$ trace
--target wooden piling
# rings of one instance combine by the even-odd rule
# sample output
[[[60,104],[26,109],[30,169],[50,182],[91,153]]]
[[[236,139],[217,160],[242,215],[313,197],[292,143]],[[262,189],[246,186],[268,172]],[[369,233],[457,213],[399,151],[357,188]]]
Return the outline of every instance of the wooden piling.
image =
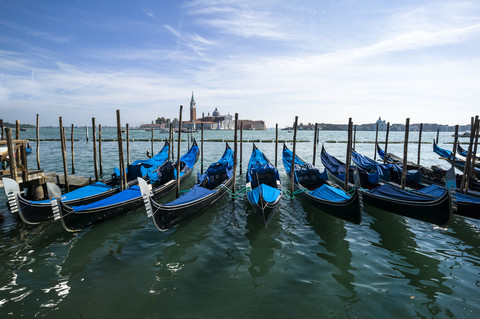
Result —
[[[99,168],[100,176],[103,176],[102,158],[102,127],[100,123],[99,125],[99,129],[98,136],[99,134],[98,143],[98,151],[99,159],[98,157],[99,163]]]
[[[314,131],[315,129],[314,135],[313,152],[313,158],[312,165],[315,166],[316,156],[316,149],[318,134],[318,123],[315,123],[315,126]]]
[[[0,119],[0,126],[1,136],[1,140],[4,140],[5,136],[4,138],[4,124],[3,119]]]
[[[87,143],[89,141],[88,132],[88,125],[85,126],[86,141]]]
[[[436,143],[438,146],[439,138],[439,133],[440,129],[437,129],[436,139]]]
[[[18,120],[16,120],[16,135],[15,133],[16,138],[14,139],[19,140],[20,138],[20,121]]]
[[[455,127],[454,140],[452,154],[453,154],[452,163],[452,169],[455,170],[456,151],[457,148],[458,138],[459,125],[456,125]]]
[[[117,124],[117,136],[119,155],[119,159],[120,179],[120,183],[121,189],[122,191],[126,189],[127,189],[127,178],[125,169],[124,154],[123,150],[122,129],[120,117],[120,110],[116,110]]]
[[[294,128],[294,132],[292,154],[292,160],[290,169],[291,187],[291,196],[293,200],[293,194],[295,190],[295,174],[294,172],[296,145],[297,128],[298,124],[298,116],[295,116]]]
[[[10,170],[10,174],[12,179],[14,179],[18,184],[18,180],[17,173],[18,175],[16,160],[14,149],[12,134],[11,130],[12,129],[7,127],[5,129],[7,144],[9,160],[8,159]]]
[[[191,130],[189,127],[187,130],[187,149],[190,149],[190,144],[191,134]]]
[[[127,168],[130,164],[130,149],[129,144],[130,140],[129,135],[129,123],[126,123],[126,142],[127,158]]]
[[[243,149],[242,151],[243,145],[243,122],[241,122],[240,125],[240,154],[239,158],[240,164],[240,170],[239,172],[241,176],[242,174],[242,165],[243,159],[242,161],[243,155]]]
[[[374,161],[376,161],[377,150],[378,138],[378,129],[379,125],[377,122],[376,127],[376,134],[375,138],[374,153]]]
[[[390,124],[391,123],[387,122],[387,128],[386,133],[385,146],[384,159],[384,163],[387,163],[388,153],[387,154],[388,150],[388,144],[389,132]]]
[[[471,117],[470,142],[469,140],[468,152],[466,157],[464,169],[460,185],[460,191],[464,193],[467,178],[469,175],[470,171],[470,167],[472,154],[471,154],[473,146],[474,137],[476,129],[475,128],[475,122],[474,117]]]
[[[74,146],[74,124],[71,124],[71,146],[72,170],[72,175],[76,174],[75,173],[75,163]]]
[[[153,157],[155,155],[154,152],[154,131],[152,127],[151,132],[151,156]]]
[[[39,139],[40,141],[39,134],[39,114],[36,114],[36,151],[37,169],[39,170],[41,169],[40,164],[40,157],[39,152],[40,146]]]
[[[26,144],[24,143],[23,142],[20,148],[20,155],[22,166],[21,168],[22,172],[22,178],[23,182],[25,182],[29,180],[28,173],[27,152],[26,154]]]
[[[276,125],[275,144],[275,167],[277,167],[278,148],[278,122]]]
[[[421,155],[421,143],[422,137],[423,123],[420,123],[419,133],[418,148],[418,152],[417,165],[420,165]]]
[[[349,187],[349,171],[351,159],[352,143],[352,137],[353,123],[352,118],[349,118],[347,138],[347,149],[346,153],[345,170],[345,178],[344,182],[345,186],[344,188],[347,192],[348,191]]]
[[[234,128],[234,159],[233,172],[233,176],[232,193],[235,194],[236,175],[237,157],[237,141],[238,121],[238,113],[235,113]],[[233,201],[235,199],[233,195],[232,198]]]
[[[410,118],[406,119],[405,131],[404,146],[403,163],[401,181],[401,189],[403,190],[405,189],[406,179],[407,169],[408,171],[407,164],[408,142],[409,136],[409,132]]]
[[[177,159],[177,171],[176,190],[176,198],[178,198],[180,193],[180,155],[181,143],[181,139],[182,115],[183,107],[184,106],[180,105],[179,124],[178,134]]]
[[[357,125],[354,125],[354,129],[353,142],[353,149],[357,148],[356,147],[356,131]]]
[[[98,182],[99,178],[98,170],[97,153],[96,134],[96,126],[95,119],[96,118],[92,117],[92,131],[93,151],[93,159],[94,165],[95,181]]]
[[[479,124],[480,126],[478,114],[475,118],[475,127],[474,131],[471,132],[471,135],[475,135],[475,139],[471,156],[471,163],[468,176],[467,176],[465,184],[465,194],[469,193],[468,192],[469,186],[469,181],[471,180],[472,176],[475,177],[475,166],[477,150],[479,133]]]
[[[175,143],[174,136],[174,130],[173,123],[170,124],[171,128],[171,157],[173,162],[174,159],[174,141]]]
[[[69,187],[68,174],[67,169],[68,171],[67,164],[67,154],[66,149],[65,134],[63,126],[63,122],[62,117],[59,117],[59,121],[60,137],[61,140],[62,158],[64,170],[65,186],[68,193],[70,191]]]
[[[203,150],[204,134],[204,123],[201,123],[201,174],[203,174],[204,161]]]

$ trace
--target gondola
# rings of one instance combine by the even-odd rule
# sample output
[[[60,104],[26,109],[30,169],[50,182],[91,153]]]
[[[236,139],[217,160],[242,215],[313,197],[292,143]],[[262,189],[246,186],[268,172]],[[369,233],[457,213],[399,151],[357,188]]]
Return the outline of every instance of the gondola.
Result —
[[[11,179],[4,178],[5,187],[4,188],[8,201],[8,205],[12,213],[18,213],[23,222],[27,224],[37,224],[48,221],[54,220],[51,201],[49,199],[37,201],[30,200],[24,197],[20,191],[18,183]],[[115,187],[118,183],[116,172],[108,182],[97,182],[63,194],[61,198],[64,204],[70,206],[77,206],[89,204],[111,196],[119,192],[118,187]],[[160,152],[149,160],[140,160],[133,163],[127,168],[128,174],[128,186],[136,185],[138,176],[148,176],[155,171],[157,167],[168,158],[169,143],[166,141],[164,146]]]
[[[301,190],[300,195],[315,204],[315,206],[329,214],[351,222],[359,224],[361,221],[362,197],[356,188],[352,188],[354,193],[350,194],[330,181],[328,179],[326,172],[322,173],[315,167],[311,164],[305,162],[295,154],[294,171],[294,187],[296,191]],[[292,153],[284,143],[283,150],[283,162],[286,173],[291,178]]]
[[[255,211],[266,226],[273,215],[273,214],[281,198],[282,188],[281,182],[277,168],[271,164],[267,157],[253,144],[253,147],[247,170],[246,179],[246,193],[248,201],[253,207]]]
[[[360,178],[361,183],[361,187],[360,191],[363,196],[364,202],[368,204],[396,214],[432,223],[441,226],[446,226],[450,220],[453,210],[452,202],[450,192],[446,191],[436,197],[405,191],[389,183],[385,184],[377,183],[373,180],[370,181]],[[322,145],[322,154],[321,159],[323,164],[326,168],[329,178],[340,184],[345,183],[338,177],[341,173],[341,168],[334,172],[335,167],[341,167],[342,162],[327,153]]]
[[[102,200],[85,205],[79,206],[70,206],[65,204],[61,199],[57,199],[58,207],[58,214],[64,228],[68,231],[74,232],[94,224],[125,213],[134,210],[142,205],[142,196],[138,185],[133,185],[125,190]],[[165,195],[174,189],[176,185],[176,165],[166,159],[164,163],[156,169],[155,174],[150,171],[148,175],[152,185],[152,196],[158,198]],[[198,158],[199,149],[195,141],[188,152],[180,158],[181,163],[180,182],[187,178],[191,173]]]
[[[465,150],[458,142],[457,147],[457,151],[461,156],[466,157],[467,157],[468,151],[469,150]],[[480,161],[480,156],[477,155],[479,154],[475,154],[476,162]],[[472,154],[473,156],[473,152],[472,150]]]
[[[433,151],[440,156],[440,159],[446,160],[448,163],[453,164],[453,161],[456,168],[463,172],[465,168],[465,159],[460,157],[456,156],[454,161],[453,160],[453,153],[450,151],[439,147],[434,140],[433,145]],[[474,171],[476,178],[480,178],[480,164],[476,163],[474,169]]]
[[[148,185],[143,179],[139,178],[139,184],[146,209],[148,217],[152,217],[155,225],[158,230],[163,231],[176,225],[191,216],[204,210],[218,202],[223,196],[227,194],[227,189],[231,188],[233,183],[233,152],[226,142],[226,148],[221,158],[216,162],[210,165],[204,174],[198,176],[198,183],[186,193],[170,203],[162,204],[157,203],[153,198]]]
[[[445,177],[447,172],[448,171],[438,166],[433,166],[430,168],[415,164],[408,164],[409,167],[415,165],[422,173],[422,182],[423,182],[429,185],[434,184],[441,186],[445,186]],[[480,181],[472,178],[470,182],[469,191],[472,196],[480,197]],[[387,157],[387,161],[397,163],[397,164],[401,161],[399,157],[392,153],[388,153]],[[384,151],[377,143],[377,152],[382,159],[384,158]],[[455,174],[455,180],[457,185],[461,182],[462,178],[462,174]],[[457,188],[456,191],[460,191]]]

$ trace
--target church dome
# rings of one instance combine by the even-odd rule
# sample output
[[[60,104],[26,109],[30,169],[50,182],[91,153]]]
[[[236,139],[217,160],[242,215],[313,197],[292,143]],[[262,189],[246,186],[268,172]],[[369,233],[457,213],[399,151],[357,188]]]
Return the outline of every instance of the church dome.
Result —
[[[220,116],[220,114],[217,108],[215,108],[215,110],[212,114],[212,116]]]

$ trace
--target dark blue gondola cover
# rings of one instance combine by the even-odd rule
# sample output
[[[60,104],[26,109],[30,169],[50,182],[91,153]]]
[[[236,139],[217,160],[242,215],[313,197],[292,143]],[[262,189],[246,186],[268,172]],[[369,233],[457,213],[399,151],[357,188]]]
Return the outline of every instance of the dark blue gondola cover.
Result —
[[[443,194],[446,190],[445,188],[438,185],[433,184],[421,189],[415,192],[436,197],[442,196]],[[457,202],[464,203],[476,203],[480,204],[480,198],[464,194],[458,193],[457,192],[455,196],[457,200]]]
[[[121,192],[101,200],[85,205],[76,206],[72,206],[72,208],[75,212],[79,212],[94,208],[98,208],[116,204],[133,199],[141,197],[141,193],[139,187],[140,186],[135,185]]]
[[[383,185],[369,191],[370,193],[389,198],[393,198],[399,200],[412,201],[416,201],[425,202],[432,201],[434,198],[420,194],[415,193],[402,190],[396,187],[394,187],[388,184]],[[435,196],[438,197],[440,196]]]
[[[64,194],[60,197],[62,201],[68,201],[82,198],[101,194],[112,189],[112,187],[100,182],[96,182],[96,183],[85,186]],[[40,201],[29,201],[32,203],[50,203],[50,200],[42,200]]]
[[[263,199],[263,200],[269,203],[272,203],[276,201],[280,195],[282,191],[278,189],[265,184],[262,184],[247,193],[248,200],[252,203],[257,204],[259,204],[260,195],[260,193]]]

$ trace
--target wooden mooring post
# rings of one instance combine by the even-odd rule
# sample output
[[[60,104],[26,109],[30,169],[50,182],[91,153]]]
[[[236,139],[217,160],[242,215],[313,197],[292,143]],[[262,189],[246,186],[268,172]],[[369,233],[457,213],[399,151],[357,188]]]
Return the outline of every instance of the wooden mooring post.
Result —
[[[243,145],[243,122],[240,122],[240,157],[239,155],[240,167],[239,174],[242,175],[242,174],[243,150],[242,151]]]
[[[153,157],[155,155],[154,152],[154,131],[152,127],[151,132],[151,156]]]
[[[420,123],[419,133],[418,148],[418,152],[417,165],[420,165],[421,155],[421,145],[422,137],[423,123]]]
[[[294,192],[295,190],[295,174],[294,170],[296,150],[296,140],[298,121],[298,116],[295,116],[294,129],[293,143],[292,154],[292,158],[290,175],[291,181],[291,199],[293,199]]]
[[[73,176],[75,173],[75,163],[74,146],[74,124],[71,124],[71,155],[72,161],[71,159],[72,164],[72,168],[71,170]]]
[[[436,139],[436,143],[438,146],[439,138],[439,133],[440,129],[437,129]]]
[[[351,159],[352,149],[352,137],[353,123],[352,118],[349,118],[347,140],[347,149],[346,153],[345,170],[345,179],[344,183],[345,185],[344,189],[348,192],[349,186],[349,171]]]
[[[278,148],[278,123],[276,124],[275,137],[275,167],[277,167]]]
[[[378,140],[378,129],[379,125],[377,122],[376,127],[376,134],[375,138],[374,153],[374,161],[376,161],[377,150]]]
[[[479,116],[477,115],[475,118],[475,131],[471,131],[473,132],[470,134],[475,134],[474,148],[473,149],[471,157],[472,156],[470,171],[469,175],[466,180],[465,192],[466,194],[468,193],[469,185],[469,180],[470,182],[472,176],[476,177],[475,176],[475,166],[478,142],[480,126]]]
[[[402,171],[401,182],[401,189],[403,190],[405,189],[406,179],[407,169],[408,171],[407,164],[408,144],[409,136],[409,132],[410,118],[407,118],[406,121],[405,129],[404,148]]]
[[[204,162],[203,164],[204,159],[203,152],[204,133],[204,123],[201,123],[201,174],[203,174]],[[170,129],[171,131],[171,128]]]
[[[4,140],[5,139],[4,134],[4,124],[3,119],[0,119],[0,126],[1,136],[1,140]]]
[[[99,178],[98,170],[97,153],[96,134],[96,126],[95,119],[96,118],[92,117],[92,131],[93,151],[93,159],[94,165],[95,181],[98,182]]]
[[[129,135],[129,123],[126,123],[126,142],[127,160],[127,168],[130,164],[130,149],[129,144],[130,140]]]
[[[313,158],[312,165],[315,166],[316,156],[316,148],[318,136],[318,123],[315,123],[315,126],[314,131],[315,129],[314,135],[313,152]]]
[[[12,179],[14,179],[18,184],[18,178],[17,176],[18,174],[16,161],[14,148],[12,135],[11,128],[5,128],[7,144],[8,152],[9,159],[8,159],[10,170],[10,174]]]
[[[122,129],[120,117],[120,110],[116,110],[117,124],[117,136],[119,155],[120,182],[121,188],[122,191],[126,189],[127,189],[127,178],[125,169],[124,154],[123,150]]]
[[[98,146],[99,164],[99,168],[100,176],[103,176],[102,159],[102,127],[100,123],[99,126],[99,131],[98,135],[99,135],[98,142]]]
[[[65,187],[68,193],[70,191],[69,186],[68,176],[67,157],[66,147],[65,136],[65,132],[63,126],[63,122],[62,117],[59,117],[59,121],[60,137],[61,140],[62,158],[64,170]]]
[[[238,113],[235,113],[234,132],[234,157],[233,174],[232,193],[235,194],[236,175],[237,157],[237,141],[238,121]],[[232,200],[234,200],[236,196],[232,196]]]
[[[179,120],[178,138],[177,155],[177,171],[176,190],[176,198],[179,198],[180,190],[180,157],[181,141],[181,137],[182,117],[183,105],[180,105]]]
[[[39,114],[36,114],[36,151],[37,169],[39,170],[41,169],[40,164],[40,149],[39,126]]]
[[[391,123],[387,122],[387,126],[385,142],[385,146],[384,159],[384,163],[387,163],[387,159],[388,157],[387,153],[388,149],[388,144],[389,132],[390,124]]]
[[[471,117],[471,129],[470,140],[468,148],[468,152],[466,158],[464,170],[461,182],[460,188],[461,192],[465,193],[466,194],[467,193],[468,179],[470,178],[471,174],[471,169],[472,157],[474,138],[476,131],[476,127],[478,119],[478,117],[474,119],[474,117]]]

